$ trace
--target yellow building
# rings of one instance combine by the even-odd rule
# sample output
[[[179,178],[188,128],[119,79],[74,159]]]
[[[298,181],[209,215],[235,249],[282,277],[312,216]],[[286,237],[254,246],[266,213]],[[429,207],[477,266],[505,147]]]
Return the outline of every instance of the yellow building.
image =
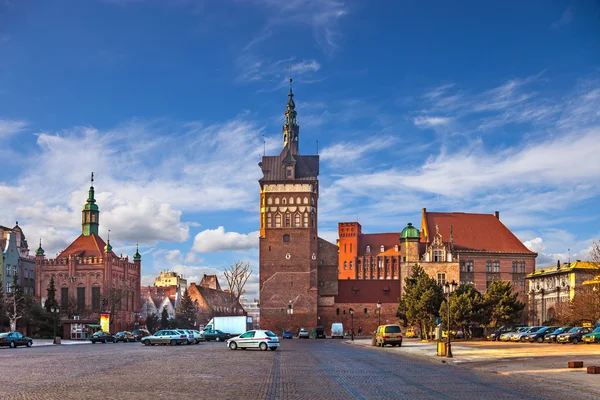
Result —
[[[559,308],[563,304],[568,304],[573,298],[577,290],[579,289],[598,273],[598,269],[595,263],[578,260],[575,262],[561,265],[559,261],[555,267],[538,269],[532,273],[528,274],[526,278],[529,282],[529,302],[531,323],[541,325],[546,321],[552,320]]]
[[[187,287],[187,280],[182,277],[179,273],[172,271],[164,271],[166,272],[161,272],[159,276],[155,280],[154,286],[158,287],[175,286],[180,286],[185,290]]]

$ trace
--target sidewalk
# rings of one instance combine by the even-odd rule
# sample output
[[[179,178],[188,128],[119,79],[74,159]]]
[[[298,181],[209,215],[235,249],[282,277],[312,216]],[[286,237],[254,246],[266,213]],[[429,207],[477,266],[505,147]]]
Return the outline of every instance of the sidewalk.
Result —
[[[33,342],[33,347],[47,346],[51,346],[55,344],[53,344],[53,339],[35,339],[34,337]],[[61,345],[75,345],[86,344],[90,344],[92,343],[88,340],[61,340]]]
[[[405,338],[401,347],[390,347],[380,348],[371,346],[371,338],[361,338],[354,341],[346,340],[347,344],[370,348],[376,351],[396,352],[405,355],[427,359],[433,361],[505,375],[511,375],[528,379],[567,386],[600,395],[600,375],[587,374],[586,367],[591,365],[600,366],[600,345],[595,344],[589,345],[581,344],[577,345],[483,342],[458,342],[452,345],[453,358],[437,357],[437,341],[425,342]],[[584,368],[576,369],[567,368],[568,361],[584,361]]]

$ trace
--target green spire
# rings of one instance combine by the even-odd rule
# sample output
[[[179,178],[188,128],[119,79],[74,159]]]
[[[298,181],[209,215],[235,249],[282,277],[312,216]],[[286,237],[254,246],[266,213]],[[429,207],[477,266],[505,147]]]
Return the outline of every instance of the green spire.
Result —
[[[44,256],[42,255],[44,255],[44,251],[41,244],[41,237],[40,239],[39,247],[36,251],[36,255]]]
[[[87,201],[82,212],[82,232],[84,236],[88,236],[93,234],[98,235],[99,215],[99,209],[96,203],[94,190],[93,183],[94,179],[94,175],[92,171],[91,178],[91,184]]]
[[[417,229],[409,222],[405,228],[402,231],[400,238],[402,240],[406,239],[407,240],[415,240],[420,239],[420,235],[418,229]]]
[[[104,251],[107,253],[112,251],[112,246],[110,244],[110,229],[108,233],[107,243],[104,248]]]
[[[139,253],[139,244],[136,244],[136,253],[134,255],[134,261],[141,261],[141,255]]]

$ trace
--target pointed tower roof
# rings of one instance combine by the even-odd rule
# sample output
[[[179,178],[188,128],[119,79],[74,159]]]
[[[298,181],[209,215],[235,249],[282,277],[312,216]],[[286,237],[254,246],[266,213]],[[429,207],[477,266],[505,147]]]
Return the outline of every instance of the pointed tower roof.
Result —
[[[42,244],[41,239],[40,237],[39,247],[36,251],[36,255],[42,255],[42,256],[44,255],[44,251],[42,247]]]
[[[136,253],[134,255],[134,261],[141,261],[141,254],[139,252],[139,244],[136,244]]]

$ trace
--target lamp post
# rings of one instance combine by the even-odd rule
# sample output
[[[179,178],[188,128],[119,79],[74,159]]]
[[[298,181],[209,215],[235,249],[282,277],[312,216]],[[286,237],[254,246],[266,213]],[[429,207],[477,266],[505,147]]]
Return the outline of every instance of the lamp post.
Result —
[[[60,312],[60,310],[58,306],[56,306],[52,305],[50,309],[51,312],[53,316],[53,344],[57,344],[56,341],[56,334],[57,316]]]
[[[349,310],[349,311],[351,315],[351,341],[354,341],[354,328],[353,321],[354,311],[351,307]]]
[[[289,320],[290,330],[293,328],[291,327],[292,323],[293,309],[290,299],[288,306],[287,313],[289,316]]]
[[[380,325],[381,313],[382,304],[381,301],[379,301],[377,302],[378,318],[378,326]]]
[[[453,356],[451,350],[450,327],[450,298],[458,286],[454,279],[451,283],[447,282],[443,285],[444,292],[447,297],[447,302],[448,310],[447,314],[448,318],[447,337],[447,345],[446,358],[452,358]]]

